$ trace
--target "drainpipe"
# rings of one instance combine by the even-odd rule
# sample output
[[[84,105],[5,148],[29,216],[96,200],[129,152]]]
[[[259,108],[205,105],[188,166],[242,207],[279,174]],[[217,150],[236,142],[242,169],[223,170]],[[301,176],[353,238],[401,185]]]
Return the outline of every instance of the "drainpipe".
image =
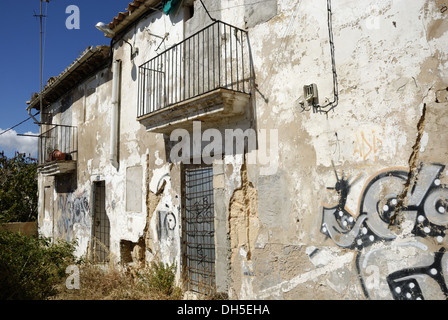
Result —
[[[112,108],[111,115],[110,138],[110,159],[111,163],[114,167],[118,169],[118,121],[119,113],[118,115],[119,101],[119,95],[120,77],[121,61],[116,59],[113,63],[113,73],[112,96]]]

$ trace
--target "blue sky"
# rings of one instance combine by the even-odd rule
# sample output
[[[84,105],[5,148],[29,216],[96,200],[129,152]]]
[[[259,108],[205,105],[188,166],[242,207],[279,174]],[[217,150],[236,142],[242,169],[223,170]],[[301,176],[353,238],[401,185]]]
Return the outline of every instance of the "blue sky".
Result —
[[[30,100],[32,93],[40,91],[40,37],[39,18],[33,16],[40,13],[40,0],[8,1],[2,0],[0,26],[3,31],[1,43],[0,58],[0,94],[2,98],[0,101],[0,152],[4,150],[6,155],[13,156],[15,151],[24,152],[33,156],[37,157],[37,138],[17,136],[17,134],[35,134],[39,133],[39,127],[31,119],[2,135],[3,130],[8,129],[27,119],[29,116],[26,110],[26,101]],[[109,45],[111,39],[104,37],[103,33],[95,28],[97,22],[109,23],[120,11],[124,12],[131,0],[52,0],[48,3],[43,2],[43,13],[47,15],[44,21],[44,45],[43,84],[52,76],[57,76],[77,58],[88,46]],[[70,4],[79,7],[80,17],[80,24],[79,29],[67,29],[66,21],[72,14],[65,11]]]

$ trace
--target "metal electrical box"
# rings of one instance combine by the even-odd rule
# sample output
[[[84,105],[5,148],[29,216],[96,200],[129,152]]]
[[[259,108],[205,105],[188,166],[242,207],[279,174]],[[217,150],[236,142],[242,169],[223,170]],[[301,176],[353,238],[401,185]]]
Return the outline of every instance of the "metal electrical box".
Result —
[[[309,106],[313,106],[318,105],[319,101],[318,100],[318,92],[317,85],[313,83],[314,84],[306,85],[303,87],[304,95],[303,93],[304,99]]]

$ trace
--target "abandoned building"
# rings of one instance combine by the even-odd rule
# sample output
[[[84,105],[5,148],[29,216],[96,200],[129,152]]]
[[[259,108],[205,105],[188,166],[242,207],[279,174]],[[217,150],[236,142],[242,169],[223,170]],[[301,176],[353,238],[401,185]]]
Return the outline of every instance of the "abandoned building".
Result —
[[[448,105],[448,12],[445,0],[384,1],[216,0],[134,0],[110,22],[92,26],[92,32],[104,32],[111,45],[88,47],[77,60],[49,82],[28,104],[28,111],[40,111],[39,168],[39,233],[49,237],[77,241],[76,254],[98,263],[136,265],[159,261],[176,265],[176,280],[186,291],[201,294],[221,292],[233,299],[444,299],[448,298],[447,213]]]

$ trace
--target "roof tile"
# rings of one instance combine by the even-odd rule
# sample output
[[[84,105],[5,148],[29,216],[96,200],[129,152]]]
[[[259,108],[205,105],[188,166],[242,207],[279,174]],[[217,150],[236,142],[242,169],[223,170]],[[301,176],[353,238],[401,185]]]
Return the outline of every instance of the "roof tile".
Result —
[[[116,27],[124,20],[133,12],[137,9],[141,7],[144,3],[149,2],[156,2],[153,0],[133,0],[133,2],[130,2],[127,7],[125,12],[121,12],[115,17],[113,19],[108,25],[109,28],[113,30]],[[160,2],[162,1],[157,1]]]

